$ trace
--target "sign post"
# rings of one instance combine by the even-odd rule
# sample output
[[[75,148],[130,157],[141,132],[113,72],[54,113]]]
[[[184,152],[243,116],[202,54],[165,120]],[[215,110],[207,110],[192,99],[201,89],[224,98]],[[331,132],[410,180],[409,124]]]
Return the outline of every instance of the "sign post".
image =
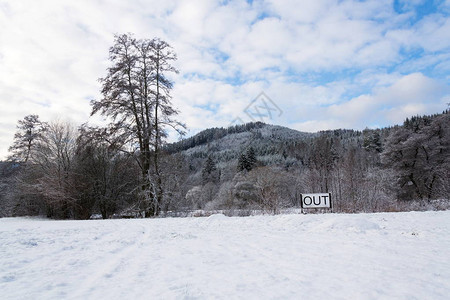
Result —
[[[325,208],[329,208],[332,212],[331,193],[316,193],[314,194],[301,194],[301,205],[302,211],[303,213],[303,209],[312,209]]]

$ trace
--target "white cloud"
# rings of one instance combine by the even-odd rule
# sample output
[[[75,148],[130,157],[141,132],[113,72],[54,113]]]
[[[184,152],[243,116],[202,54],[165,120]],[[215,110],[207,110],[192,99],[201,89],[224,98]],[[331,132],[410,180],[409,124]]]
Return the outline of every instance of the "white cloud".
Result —
[[[255,96],[264,90],[283,110],[283,116],[274,122],[307,130],[346,127],[360,128],[374,124],[391,124],[397,122],[409,113],[424,113],[440,111],[449,92],[450,19],[448,1],[441,3],[436,12],[414,23],[409,21],[416,17],[414,10],[420,3],[405,2],[401,4],[404,13],[397,15],[390,0],[345,1],[331,0],[315,1],[273,0],[248,2],[243,0],[227,1],[188,0],[74,1],[31,0],[13,1],[0,0],[0,158],[5,156],[7,147],[11,144],[16,122],[27,114],[38,113],[44,121],[58,117],[70,119],[79,124],[89,119],[89,100],[100,96],[98,78],[104,76],[107,65],[108,48],[112,45],[114,33],[134,32],[138,38],[160,37],[171,43],[180,59],[175,63],[182,73],[175,77],[174,102],[181,111],[181,117],[194,131],[212,126],[225,126],[242,111]]]
[[[450,50],[450,19],[441,15],[432,15],[424,19],[416,30],[416,34],[417,43],[426,50],[436,52],[434,51]]]
[[[294,123],[295,128],[306,131],[314,131],[323,130],[323,126],[331,126],[327,129],[347,128],[362,129],[375,126],[381,123],[384,126],[400,124],[408,117],[415,115],[429,114],[441,111],[445,109],[447,99],[450,93],[450,87],[443,82],[429,78],[420,73],[415,73],[401,77],[389,86],[376,88],[372,94],[362,95],[341,103],[321,108],[312,108],[317,112],[314,117],[301,122]],[[317,128],[313,127],[317,124]]]

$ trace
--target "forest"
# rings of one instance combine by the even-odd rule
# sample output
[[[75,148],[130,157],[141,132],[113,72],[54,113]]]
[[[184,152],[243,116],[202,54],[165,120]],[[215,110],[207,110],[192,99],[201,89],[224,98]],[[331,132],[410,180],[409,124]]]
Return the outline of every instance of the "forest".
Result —
[[[347,213],[439,209],[450,209],[450,113],[448,109],[440,114],[410,117],[402,125],[381,129],[349,130],[345,129],[308,133],[259,122],[237,125],[227,128],[211,128],[175,143],[166,143],[169,128],[183,136],[186,126],[177,119],[178,110],[172,106],[170,93],[173,85],[169,74],[179,72],[172,65],[176,55],[170,45],[160,39],[140,40],[129,34],[117,35],[109,54],[110,65],[104,78],[100,78],[102,99],[91,101],[92,115],[101,115],[110,122],[103,127],[84,124],[78,127],[63,121],[42,121],[38,115],[29,115],[18,121],[17,129],[8,159],[0,163],[0,217],[41,215],[57,219],[87,219],[91,218],[176,216],[194,212],[222,211],[231,215],[249,215],[257,212],[275,214],[300,206],[301,193],[332,193],[333,212]]]

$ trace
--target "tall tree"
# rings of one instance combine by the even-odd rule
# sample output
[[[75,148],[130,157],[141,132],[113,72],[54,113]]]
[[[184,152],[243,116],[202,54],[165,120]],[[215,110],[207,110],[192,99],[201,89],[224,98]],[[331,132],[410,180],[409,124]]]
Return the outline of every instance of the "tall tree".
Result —
[[[36,141],[41,138],[42,138],[42,134],[45,129],[46,123],[41,122],[38,115],[26,115],[23,120],[19,120],[17,127],[18,130],[15,135],[13,145],[8,149],[12,153],[9,159],[12,160],[26,163],[29,160],[36,145]]]
[[[98,113],[110,118],[110,122],[107,128],[102,131],[104,137],[110,144],[114,145],[131,154],[138,152],[138,160],[144,179],[148,176],[151,158],[150,149],[150,140],[152,132],[152,118],[150,109],[152,105],[149,97],[143,96],[148,94],[145,87],[150,85],[150,77],[148,72],[138,72],[139,66],[138,54],[135,48],[137,41],[132,35],[122,34],[124,35],[116,35],[114,44],[109,51],[109,59],[112,64],[107,70],[107,75],[103,78],[98,79],[102,85],[101,93],[103,97],[100,101],[95,100],[91,101],[92,111],[91,115]]]
[[[151,89],[154,110],[154,118],[153,127],[155,135],[154,138],[154,166],[156,186],[155,212],[158,212],[163,201],[163,196],[162,179],[159,166],[160,151],[163,140],[167,135],[165,130],[167,126],[175,130],[180,134],[183,134],[184,125],[173,118],[179,112],[172,106],[170,92],[173,86],[173,84],[166,75],[169,73],[178,73],[178,70],[171,65],[171,61],[175,61],[177,58],[175,53],[169,44],[157,38],[149,41],[151,56],[151,60],[154,70],[151,77],[153,89]],[[139,43],[145,46],[140,49],[147,49],[146,41]],[[141,51],[141,57],[144,57],[145,51]]]
[[[159,166],[159,157],[161,146],[166,136],[166,130],[168,126],[181,133],[184,126],[173,118],[178,112],[172,106],[170,93],[173,84],[167,77],[167,73],[178,71],[171,65],[171,61],[176,60],[176,56],[169,44],[156,38],[152,39],[136,39],[130,34],[116,35],[114,44],[110,49],[109,58],[112,64],[107,70],[106,78],[101,78],[103,98],[98,101],[92,100],[92,115],[99,113],[110,118],[110,124],[102,133],[107,141],[136,157],[142,174],[142,189],[147,198],[151,201],[147,214],[157,214],[163,195],[162,181]]]

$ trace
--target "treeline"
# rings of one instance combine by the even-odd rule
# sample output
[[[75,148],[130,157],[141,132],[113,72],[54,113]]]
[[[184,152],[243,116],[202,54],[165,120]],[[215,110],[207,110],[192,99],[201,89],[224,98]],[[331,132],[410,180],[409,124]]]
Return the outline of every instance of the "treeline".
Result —
[[[293,140],[291,130],[260,123],[236,134],[227,134],[227,138],[215,138],[208,143],[228,143],[222,147],[234,147],[234,155],[225,155],[221,148],[194,146],[191,151],[161,152],[159,158],[162,198],[159,212],[184,212],[196,209],[234,211],[238,214],[246,214],[254,210],[276,213],[285,208],[299,207],[300,193],[332,192],[335,212],[369,212],[411,209],[410,203],[437,208],[447,207],[450,196],[450,112],[446,111],[438,115],[408,118],[402,126],[375,130],[367,129],[363,131],[343,130],[327,131]],[[0,166],[1,216],[22,215],[45,215],[52,218],[88,218],[97,213],[106,219],[114,215],[133,217],[145,216],[149,206],[142,192],[142,179],[138,153],[125,152],[102,139],[94,139],[85,126],[76,130],[68,124],[40,122],[38,116],[28,116],[19,123],[18,137],[28,136],[31,142],[12,145],[13,156],[26,157],[20,162],[3,162]],[[205,151],[204,155],[199,156],[198,151]],[[278,138],[271,138],[274,131]],[[442,200],[434,205],[433,200]],[[267,147],[272,149],[268,155]]]

